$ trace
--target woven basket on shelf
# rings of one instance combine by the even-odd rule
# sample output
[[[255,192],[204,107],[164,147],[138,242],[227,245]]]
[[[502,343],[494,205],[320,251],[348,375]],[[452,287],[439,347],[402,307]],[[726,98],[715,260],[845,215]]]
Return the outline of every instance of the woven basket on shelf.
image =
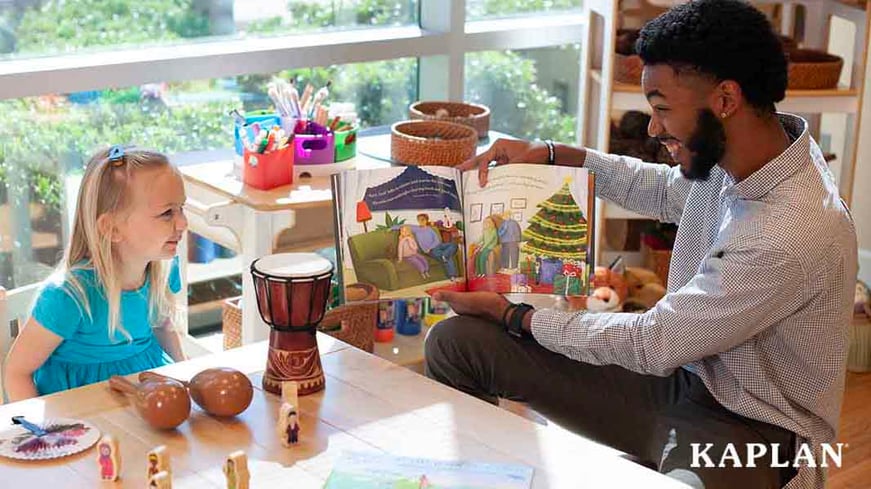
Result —
[[[621,83],[635,85],[639,85],[641,81],[641,76],[643,68],[643,63],[640,57],[635,52],[635,44],[640,32],[638,29],[618,29],[617,33],[615,51],[614,70],[614,81]]]
[[[222,302],[222,322],[223,344],[223,349],[226,350],[242,346],[241,329],[242,316],[241,307],[241,297],[236,297],[227,299]]]
[[[378,303],[379,293],[377,288],[372,285],[359,283],[349,285],[346,289],[346,295],[348,299],[358,301],[362,300],[368,302],[347,304],[328,310],[318,327],[319,330],[364,351],[370,352],[374,351],[374,339],[378,310]]]
[[[788,71],[788,89],[828,89],[837,87],[843,65],[843,58],[821,51],[806,49],[794,49],[788,53],[789,58]]]
[[[455,166],[474,156],[478,139],[477,132],[472,127],[456,123],[440,121],[426,121],[421,120],[397,122],[391,128],[391,157],[394,161],[408,165],[430,165]]]
[[[642,242],[641,249],[645,267],[653,271],[659,277],[663,284],[667,284],[668,282],[669,267],[672,253],[672,250],[667,249],[661,250],[651,248]]]
[[[419,101],[412,104],[409,108],[409,117],[413,120],[440,120],[468,125],[476,130],[479,138],[487,138],[490,124],[490,109],[486,106],[472,103],[439,101]]]
[[[640,85],[641,81],[641,76],[643,68],[643,63],[640,56],[634,54],[630,55],[626,55],[615,53],[615,65],[614,80],[620,83],[634,85]]]

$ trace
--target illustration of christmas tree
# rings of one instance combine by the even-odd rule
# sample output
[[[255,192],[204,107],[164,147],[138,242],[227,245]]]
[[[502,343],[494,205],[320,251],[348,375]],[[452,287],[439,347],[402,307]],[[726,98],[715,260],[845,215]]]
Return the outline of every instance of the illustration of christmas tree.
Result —
[[[559,191],[543,202],[536,205],[540,209],[529,221],[528,227],[523,231],[522,236],[525,241],[521,249],[525,253],[546,259],[555,258],[563,261],[572,260],[585,262],[588,240],[588,226],[587,221],[582,211],[572,196],[569,189],[570,177],[566,179]]]

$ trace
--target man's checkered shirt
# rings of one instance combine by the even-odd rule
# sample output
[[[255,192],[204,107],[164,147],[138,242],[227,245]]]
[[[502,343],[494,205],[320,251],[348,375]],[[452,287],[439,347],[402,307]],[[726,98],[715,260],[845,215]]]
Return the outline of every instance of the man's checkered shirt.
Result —
[[[534,312],[531,329],[536,340],[548,349],[589,364],[616,364],[639,373],[666,376],[679,367],[698,374],[717,401],[735,413],[785,428],[799,435],[798,443],[810,442],[819,462],[818,443],[834,443],[843,393],[849,324],[857,269],[857,244],[854,225],[818,147],[809,134],[807,122],[797,116],[779,114],[781,123],[793,141],[786,151],[738,184],[717,165],[706,182],[691,182],[682,177],[678,167],[644,163],[637,159],[588,151],[584,166],[596,173],[596,193],[630,210],[662,221],[679,223],[667,284],[667,295],[646,313],[569,313],[547,310]],[[824,471],[803,467],[788,487],[824,487]]]

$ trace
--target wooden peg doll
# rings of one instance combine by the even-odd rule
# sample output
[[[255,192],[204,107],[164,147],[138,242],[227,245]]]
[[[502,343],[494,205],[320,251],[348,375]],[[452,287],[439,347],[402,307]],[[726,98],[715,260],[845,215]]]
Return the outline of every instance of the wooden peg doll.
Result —
[[[172,483],[170,474],[166,471],[160,471],[152,476],[149,480],[149,489],[172,489]]]
[[[110,435],[104,435],[97,444],[98,463],[100,468],[100,476],[101,480],[110,481],[115,481],[119,479],[121,468],[121,457],[118,445],[118,441]]]
[[[227,489],[249,489],[250,474],[248,469],[247,456],[242,450],[231,453],[228,457],[223,468],[227,483]]]
[[[159,472],[164,471],[171,475],[171,469],[169,455],[166,446],[162,445],[149,451],[147,457],[148,461],[147,476],[149,480],[156,474]]]
[[[277,428],[278,435],[284,447],[289,447],[299,442],[299,433],[300,429],[298,412],[295,406],[285,402],[280,407]]]
[[[298,382],[294,381],[283,381],[281,384],[282,393],[281,398],[283,403],[286,403],[291,405],[297,407],[299,406],[298,397]]]

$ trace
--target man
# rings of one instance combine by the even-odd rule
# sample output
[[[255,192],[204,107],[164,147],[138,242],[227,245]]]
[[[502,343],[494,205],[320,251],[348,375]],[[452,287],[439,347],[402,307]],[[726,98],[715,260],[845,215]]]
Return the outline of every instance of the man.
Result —
[[[443,243],[439,234],[430,223],[428,214],[422,213],[417,215],[418,226],[410,226],[420,249],[425,253],[440,262],[444,268],[450,280],[455,281],[458,275],[454,258],[458,251],[458,247],[456,243]]]
[[[786,61],[779,39],[762,13],[739,0],[700,0],[677,6],[644,26],[636,47],[644,63],[642,88],[653,110],[648,131],[665,145],[679,166],[673,168],[563,145],[498,140],[486,154],[463,164],[464,169],[478,168],[480,181],[486,184],[488,163],[537,162],[584,166],[596,172],[597,193],[628,209],[679,225],[665,298],[644,314],[564,312],[509,305],[500,295],[485,293],[440,293],[435,299],[447,301],[459,315],[432,328],[426,341],[426,370],[430,377],[491,402],[500,397],[528,402],[537,411],[572,430],[634,455],[666,474],[704,488],[824,487],[825,471],[796,456],[811,453],[819,465],[822,443],[834,443],[843,391],[848,322],[857,268],[857,245],[853,223],[803,118],[775,112],[775,104],[784,98],[787,81]],[[747,450],[766,448],[766,457],[749,460]],[[724,458],[732,449],[741,459]]]
[[[517,270],[519,267],[519,246],[522,236],[522,231],[519,223],[512,219],[509,212],[504,212],[502,216],[502,222],[499,227],[498,231],[499,241],[502,248],[501,256],[502,260],[502,268],[509,270]]]

